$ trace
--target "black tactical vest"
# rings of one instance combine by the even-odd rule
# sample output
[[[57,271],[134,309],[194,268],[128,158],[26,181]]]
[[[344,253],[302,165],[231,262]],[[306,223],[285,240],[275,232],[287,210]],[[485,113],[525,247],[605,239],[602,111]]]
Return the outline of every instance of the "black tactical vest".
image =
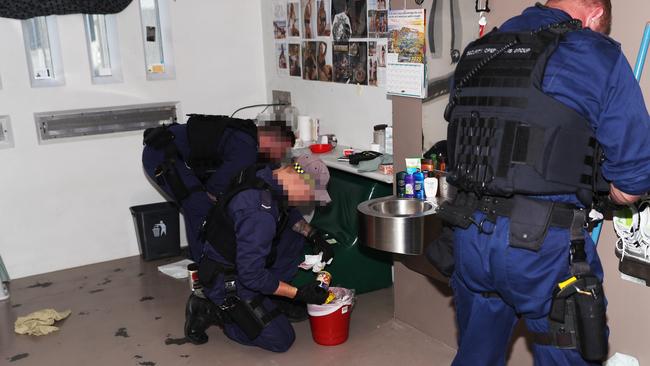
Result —
[[[493,31],[470,44],[466,49],[455,71],[455,86],[445,117],[449,122],[448,130],[449,168],[448,182],[461,189],[483,195],[510,196],[514,194],[533,195],[576,194],[582,203],[590,205],[598,181],[606,186],[599,173],[600,157],[598,145],[589,122],[577,112],[542,92],[542,85],[546,64],[565,33],[579,28],[578,20],[565,23],[552,25],[538,31],[514,33]]]

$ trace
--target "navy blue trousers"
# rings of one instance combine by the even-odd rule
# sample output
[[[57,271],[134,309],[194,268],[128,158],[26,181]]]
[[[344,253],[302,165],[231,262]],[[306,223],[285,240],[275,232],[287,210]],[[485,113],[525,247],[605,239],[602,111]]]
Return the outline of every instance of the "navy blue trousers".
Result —
[[[295,333],[291,324],[285,316],[281,314],[273,319],[263,330],[259,336],[251,341],[235,323],[225,323],[224,332],[227,337],[243,345],[254,346],[275,352],[286,352],[295,341]],[[279,280],[285,282],[290,282],[296,274],[299,265],[304,258],[304,238],[288,228],[283,232],[277,247],[277,258],[273,264],[268,270]],[[210,300],[217,304],[223,304],[225,295],[223,277],[219,274],[212,289],[204,289],[204,292]],[[242,299],[252,299],[260,293],[247,288],[239,283],[237,290],[238,296]],[[268,312],[277,308],[267,295],[263,302],[264,307]]]
[[[499,217],[491,235],[481,234],[474,224],[465,230],[457,228],[454,233],[454,252],[456,267],[451,279],[459,334],[458,340],[459,348],[452,365],[458,366],[505,365],[507,351],[513,329],[519,318],[523,318],[530,332],[548,332],[548,315],[550,311],[553,289],[558,283],[570,277],[569,257],[570,235],[568,230],[551,226],[540,250],[536,252],[509,246],[509,219]],[[561,350],[551,346],[542,346],[534,344],[534,365],[544,366],[559,365],[595,365],[584,360],[576,350]],[[585,248],[592,272],[602,280],[603,270],[594,245],[585,231]],[[483,297],[485,292],[497,292],[502,297]],[[479,222],[484,216],[477,213],[474,218]]]

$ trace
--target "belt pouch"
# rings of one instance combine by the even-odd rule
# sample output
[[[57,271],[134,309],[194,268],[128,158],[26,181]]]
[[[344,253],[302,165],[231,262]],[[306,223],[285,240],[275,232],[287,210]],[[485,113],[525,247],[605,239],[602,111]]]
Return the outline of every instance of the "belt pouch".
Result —
[[[547,201],[528,199],[518,196],[513,197],[515,201],[510,216],[510,226],[509,245],[512,247],[537,251],[541,248],[547,232],[550,221],[554,203]]]

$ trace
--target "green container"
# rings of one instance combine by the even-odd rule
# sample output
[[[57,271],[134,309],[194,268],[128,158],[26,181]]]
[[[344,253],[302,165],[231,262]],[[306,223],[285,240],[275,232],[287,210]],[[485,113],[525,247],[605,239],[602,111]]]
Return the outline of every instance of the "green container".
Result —
[[[333,236],[339,243],[334,246],[335,256],[333,264],[328,266],[324,269],[332,274],[332,281],[331,286],[336,286],[355,289],[357,293],[363,293],[392,286],[392,255],[366,247],[359,242],[358,233],[358,220],[357,207],[359,203],[375,198],[392,195],[392,189],[391,185],[335,169],[330,169],[331,176],[328,188],[332,201],[327,207],[318,207],[312,220],[311,225]],[[316,274],[312,272],[299,269],[297,275],[294,279],[293,284],[299,286],[315,280]],[[308,244],[304,253],[312,255],[312,247]]]

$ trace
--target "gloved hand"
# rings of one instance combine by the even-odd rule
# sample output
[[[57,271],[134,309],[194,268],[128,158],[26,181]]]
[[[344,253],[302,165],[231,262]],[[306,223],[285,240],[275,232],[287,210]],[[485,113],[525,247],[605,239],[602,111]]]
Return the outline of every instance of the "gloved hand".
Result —
[[[627,206],[617,204],[613,201],[609,195],[599,195],[595,197],[593,207],[597,211],[602,213],[609,212],[623,209]]]
[[[325,238],[324,234],[317,229],[313,228],[307,236],[307,240],[313,245],[315,255],[322,251],[323,255],[322,258],[322,262],[328,263],[327,262],[334,257],[334,251],[331,246]]]
[[[319,305],[324,304],[328,296],[328,291],[319,286],[321,282],[314,281],[299,288],[295,297],[294,300],[304,302],[308,304],[315,304]]]

